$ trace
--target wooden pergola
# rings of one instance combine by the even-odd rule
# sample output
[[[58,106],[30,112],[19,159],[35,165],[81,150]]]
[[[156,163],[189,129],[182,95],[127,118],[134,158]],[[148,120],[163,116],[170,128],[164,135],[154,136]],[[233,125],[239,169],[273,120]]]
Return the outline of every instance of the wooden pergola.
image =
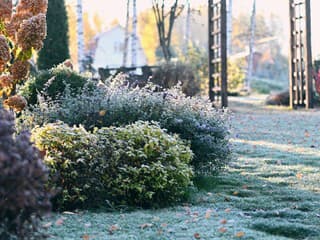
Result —
[[[313,107],[313,87],[311,41],[311,25],[310,0],[288,0],[290,16],[290,41],[289,64],[290,107],[293,109],[303,106],[308,109]],[[209,32],[209,96],[211,101],[219,103],[221,107],[228,107],[227,56],[227,5],[226,0],[208,0]]]

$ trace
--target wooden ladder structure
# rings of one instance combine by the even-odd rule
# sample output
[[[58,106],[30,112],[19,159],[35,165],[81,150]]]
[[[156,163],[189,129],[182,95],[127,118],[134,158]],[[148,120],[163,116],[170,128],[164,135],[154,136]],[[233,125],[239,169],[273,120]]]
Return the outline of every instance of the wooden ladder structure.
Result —
[[[289,0],[290,20],[290,48],[289,63],[290,85],[289,89],[290,93],[290,107],[296,110],[299,106],[303,106],[308,109],[313,107],[313,83],[312,64],[311,41],[311,23],[310,4],[310,0]]]
[[[228,106],[227,79],[227,11],[226,0],[208,0],[208,12],[209,20],[208,24],[209,28],[209,67],[209,97],[212,102],[218,104],[223,108]]]

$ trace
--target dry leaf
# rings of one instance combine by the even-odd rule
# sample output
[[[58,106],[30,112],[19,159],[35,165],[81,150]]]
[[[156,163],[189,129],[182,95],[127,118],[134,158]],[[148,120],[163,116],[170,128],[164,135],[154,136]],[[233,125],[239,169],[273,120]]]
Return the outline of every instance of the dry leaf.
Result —
[[[232,209],[228,208],[226,209],[225,210],[226,214],[227,213],[231,212],[231,210]]]
[[[56,219],[55,225],[58,226],[62,225],[64,221],[64,219],[60,218],[57,220]]]
[[[297,173],[296,176],[298,179],[302,179],[303,175],[302,173]]]
[[[90,236],[86,234],[82,236],[82,239],[85,240],[89,240],[90,238]]]
[[[43,226],[44,228],[48,228],[52,226],[52,222],[47,222],[49,223],[45,223]]]
[[[194,236],[194,238],[199,239],[201,238],[199,233],[195,233]]]
[[[227,232],[227,229],[223,227],[221,227],[220,229],[219,227],[219,232],[223,233]]]
[[[211,212],[213,211],[209,209],[206,211],[205,218],[208,219],[211,217]]]
[[[150,223],[143,223],[145,224],[141,224],[140,227],[142,229],[149,228],[147,227],[151,227],[154,225]]]
[[[234,191],[233,194],[234,195],[236,196],[240,193],[238,191]]]
[[[110,229],[108,230],[110,235],[112,235],[115,231],[119,230],[119,226],[117,225],[112,225],[108,228]]]
[[[101,117],[106,115],[106,110],[102,110],[99,112],[99,116],[101,116]]]
[[[238,232],[234,235],[239,238],[240,238],[244,236],[246,234],[244,232],[240,231],[241,232]]]
[[[305,131],[304,136],[308,138],[310,137],[310,133],[306,130]]]
[[[227,222],[227,220],[225,219],[223,219],[219,222],[222,224],[226,224]]]

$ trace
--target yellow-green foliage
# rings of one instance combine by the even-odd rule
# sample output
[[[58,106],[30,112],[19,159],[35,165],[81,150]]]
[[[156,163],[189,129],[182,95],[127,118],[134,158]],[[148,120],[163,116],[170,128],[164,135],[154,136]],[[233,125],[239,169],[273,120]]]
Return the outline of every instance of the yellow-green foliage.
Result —
[[[173,204],[185,196],[186,188],[190,185],[192,174],[191,168],[188,164],[193,155],[189,147],[177,136],[170,136],[155,123],[139,122],[123,127],[113,127],[96,130],[92,133],[88,132],[83,127],[70,127],[60,122],[35,129],[33,133],[33,138],[40,149],[46,152],[45,161],[51,171],[50,185],[57,189],[62,188],[54,201],[56,207],[69,209],[79,207],[105,205],[106,201],[116,204],[122,204],[146,207],[155,207]]]

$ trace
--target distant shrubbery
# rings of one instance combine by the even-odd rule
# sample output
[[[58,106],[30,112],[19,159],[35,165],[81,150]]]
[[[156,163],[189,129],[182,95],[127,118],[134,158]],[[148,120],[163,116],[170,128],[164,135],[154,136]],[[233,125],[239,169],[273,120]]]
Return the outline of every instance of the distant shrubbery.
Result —
[[[175,133],[191,143],[191,148],[195,155],[192,164],[198,174],[211,174],[218,171],[230,160],[230,150],[228,140],[228,129],[225,122],[227,115],[219,110],[213,109],[210,102],[200,98],[189,98],[182,94],[180,90],[176,88],[161,92],[154,91],[154,85],[149,85],[141,89],[137,88],[133,89],[126,86],[118,79],[107,85],[101,84],[93,95],[89,89],[84,89],[79,95],[73,96],[67,94],[60,100],[55,102],[45,101],[37,108],[25,113],[23,123],[31,125],[37,124],[41,125],[48,122],[53,122],[60,120],[72,126],[82,124],[85,128],[89,130],[97,127],[122,126],[133,123],[139,120],[146,121],[157,121],[162,128],[167,129],[169,133]]]
[[[186,63],[178,62],[169,62],[171,63],[166,63],[162,65],[157,69],[155,71],[152,77],[151,81],[165,89],[168,89],[174,87],[181,82],[181,88],[183,93],[184,93],[188,96],[194,96],[200,93],[201,88],[201,82],[194,73],[192,66]]]
[[[155,123],[139,122],[123,127],[114,127],[98,129],[91,133],[80,127],[70,127],[62,123],[50,124],[34,130],[33,137],[40,149],[46,152],[46,163],[51,171],[50,185],[55,188],[62,188],[55,200],[55,206],[59,208],[73,208],[77,207],[106,205],[108,201],[113,204],[129,205],[147,207],[166,206],[182,199],[185,195],[186,189],[191,184],[192,170],[188,165],[192,157],[192,152],[188,146],[176,136],[169,135]]]

